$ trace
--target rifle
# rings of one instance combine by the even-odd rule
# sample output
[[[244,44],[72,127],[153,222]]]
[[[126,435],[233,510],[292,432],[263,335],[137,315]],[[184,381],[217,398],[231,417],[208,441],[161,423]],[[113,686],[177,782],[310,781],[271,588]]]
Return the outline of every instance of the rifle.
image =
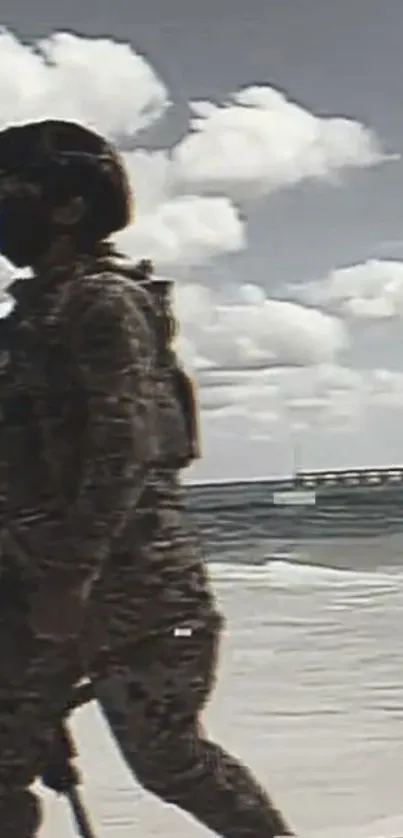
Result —
[[[70,789],[65,792],[65,795],[73,815],[74,821],[82,838],[96,838],[95,830],[89,819],[89,818],[86,806],[76,785],[73,785]]]

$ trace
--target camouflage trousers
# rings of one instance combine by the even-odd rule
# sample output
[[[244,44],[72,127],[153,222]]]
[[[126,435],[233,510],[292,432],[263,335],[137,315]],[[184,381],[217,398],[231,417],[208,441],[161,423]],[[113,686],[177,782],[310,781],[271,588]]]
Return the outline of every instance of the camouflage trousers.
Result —
[[[191,621],[177,629],[124,649],[121,654],[116,650],[108,672],[94,680],[95,695],[127,766],[140,784],[163,801],[187,812],[214,832],[226,838],[269,838],[294,834],[268,795],[244,765],[208,738],[201,724],[201,714],[214,685],[217,659],[220,619],[216,616],[203,627],[199,625],[192,627]]]
[[[141,785],[164,801],[183,809],[223,838],[272,838],[283,835],[292,835],[292,831],[268,795],[245,766],[207,738],[201,723],[201,715],[215,685],[222,620],[217,609],[197,533],[193,532],[183,498],[183,491],[175,475],[161,471],[144,492],[133,521],[93,592],[88,621],[89,645],[82,644],[81,655],[88,663],[98,701],[126,764]],[[97,654],[103,646],[109,651],[103,661]]]
[[[39,802],[29,787],[46,766],[56,725],[60,718],[75,676],[70,666],[75,667],[75,657],[69,643],[62,647],[46,641],[36,641],[30,634],[24,621],[6,621],[1,618],[0,627],[0,835],[6,838],[34,838],[38,833],[41,822],[41,812]]]

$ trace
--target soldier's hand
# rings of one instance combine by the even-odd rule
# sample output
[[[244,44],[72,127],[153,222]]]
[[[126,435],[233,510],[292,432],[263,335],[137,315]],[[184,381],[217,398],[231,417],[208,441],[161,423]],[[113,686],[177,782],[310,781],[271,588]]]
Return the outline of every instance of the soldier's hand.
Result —
[[[44,785],[56,792],[60,794],[65,793],[73,786],[79,784],[80,778],[77,768],[74,766],[73,761],[77,754],[71,738],[64,724],[56,732],[47,767],[43,773],[41,778]]]

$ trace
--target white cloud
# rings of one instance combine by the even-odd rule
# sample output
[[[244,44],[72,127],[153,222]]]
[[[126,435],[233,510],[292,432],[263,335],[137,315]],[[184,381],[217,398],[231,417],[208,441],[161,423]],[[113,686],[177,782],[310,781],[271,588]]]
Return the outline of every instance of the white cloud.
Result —
[[[216,381],[209,375],[201,379],[201,405],[208,413],[213,412],[216,418],[229,416],[231,409],[248,421],[249,432],[254,433],[258,427],[268,429],[272,439],[279,439],[286,435],[305,433],[314,435],[320,428],[329,433],[351,431],[364,428],[369,419],[384,417],[392,413],[403,413],[403,373],[384,369],[366,370],[357,370],[335,364],[319,364],[303,370],[277,369],[248,373],[248,378],[238,372],[228,373],[220,380],[220,373],[216,373]]]
[[[380,142],[371,131],[354,120],[319,117],[291,101],[282,93],[270,87],[258,86],[241,89],[223,107],[207,101],[193,104],[191,130],[173,150],[152,152],[141,150],[124,155],[136,192],[137,222],[120,238],[134,257],[146,253],[156,261],[160,269],[201,264],[222,253],[239,251],[245,244],[244,226],[230,198],[247,196],[256,197],[307,178],[327,178],[346,168],[373,165],[385,159]],[[99,130],[115,140],[135,138],[138,132],[159,120],[170,104],[168,89],[148,61],[125,44],[105,38],[86,38],[61,31],[33,44],[23,43],[4,28],[0,33],[1,58],[6,71],[0,74],[0,124],[50,116],[79,120]],[[218,197],[202,197],[211,193]]]
[[[132,136],[160,118],[170,103],[167,89],[150,64],[126,44],[114,42],[107,38],[90,39],[64,32],[58,32],[31,45],[20,41],[4,28],[0,32],[1,61],[5,71],[0,74],[0,116],[2,124],[46,117],[76,119],[103,132],[111,138],[118,136]]]
[[[206,263],[223,253],[237,252],[246,246],[245,227],[238,210],[226,195],[213,197],[185,194],[178,194],[174,172],[168,151],[149,152],[139,150],[123,155],[135,189],[136,216],[135,223],[117,237],[119,245],[136,258],[143,257],[145,253],[154,259],[160,270],[183,268]]]
[[[277,405],[277,413],[280,421],[292,427],[299,428],[320,424],[329,425],[339,425],[342,416],[345,422],[355,419],[361,412],[368,390],[363,372],[344,367],[336,363],[321,363],[302,370],[277,370],[266,373],[266,379],[270,384],[269,398],[266,403],[265,388],[256,383],[255,395],[252,394],[251,405],[253,417],[258,418],[260,411],[265,408],[265,402],[272,410]]]
[[[323,280],[290,286],[289,289],[295,297],[313,305],[318,305],[335,312],[340,316],[351,319],[382,320],[396,317],[403,318],[403,262],[395,260],[387,260],[371,259],[366,262],[335,269]]]
[[[307,179],[329,179],[346,169],[373,166],[388,158],[374,132],[353,119],[331,116],[318,116],[292,101],[282,92],[268,86],[244,87],[221,106],[207,101],[192,103],[193,118],[191,122],[191,131],[174,150],[173,158],[177,168],[177,177],[199,191],[216,193],[222,191],[237,198],[249,198],[268,194],[282,187],[293,185]]]
[[[317,425],[345,428],[375,409],[398,411],[403,404],[403,380],[401,374],[379,369],[370,373],[340,367],[340,354],[348,344],[343,318],[401,316],[403,309],[403,263],[375,261],[334,271],[325,281],[300,289],[302,304],[272,299],[252,283],[233,290],[229,297],[190,281],[192,268],[226,253],[235,253],[247,246],[245,224],[235,202],[268,194],[307,180],[334,180],[345,170],[376,165],[387,158],[375,133],[355,120],[315,115],[271,87],[244,87],[221,106],[211,102],[194,103],[190,132],[171,150],[125,151],[125,159],[136,194],[136,223],[118,238],[132,257],[154,257],[158,270],[186,278],[177,285],[177,305],[182,332],[178,344],[181,354],[198,377],[202,409],[224,423],[241,422],[258,438],[274,438],[290,422],[297,430]],[[0,75],[0,125],[51,116],[80,120],[132,149],[139,132],[157,122],[170,106],[169,91],[147,60],[127,46],[105,38],[91,39],[60,32],[32,45],[23,43],[4,29],[0,33],[1,60],[5,69]],[[0,284],[9,278],[8,268],[0,259]],[[298,366],[299,370],[272,368]]]
[[[112,139],[131,138],[160,119],[169,105],[169,96],[165,85],[145,58],[135,53],[129,45],[115,42],[107,38],[89,39],[66,33],[57,33],[32,45],[24,44],[4,28],[0,33],[1,59],[6,70],[0,73],[0,126],[48,116],[78,120],[100,131]],[[134,188],[136,201],[136,222],[119,238],[133,257],[148,256],[155,259],[159,268],[203,263],[222,253],[236,251],[244,247],[244,226],[235,207],[227,197],[221,196],[215,198],[195,195],[181,195],[175,188],[174,170],[168,151],[149,152],[139,150],[124,155]]]
[[[225,197],[178,196],[163,202],[151,213],[138,216],[136,223],[117,236],[117,243],[135,258],[141,258],[145,253],[153,258],[157,265],[163,269],[203,264],[223,253],[237,252],[245,246],[244,226],[234,205]]]
[[[230,411],[230,415],[239,414],[246,415],[245,400],[248,395],[248,390],[234,383],[226,387],[222,386],[217,388],[211,387],[201,387],[198,392],[198,401],[201,409],[210,413],[219,413],[223,416],[229,416],[228,411]]]
[[[247,368],[251,370],[269,366],[302,366],[333,361],[346,344],[347,338],[343,326],[337,319],[313,309],[296,304],[266,298],[264,291],[256,286],[242,286],[235,292],[235,302],[228,303],[219,293],[197,284],[178,284],[176,291],[176,309],[183,336],[187,342],[187,353],[193,352],[194,357],[202,356],[209,365],[241,370]]]
[[[144,216],[148,217],[155,213],[161,205],[175,196],[173,172],[169,154],[166,150],[148,151],[141,149],[124,154],[126,167],[135,192],[135,213],[140,219]]]

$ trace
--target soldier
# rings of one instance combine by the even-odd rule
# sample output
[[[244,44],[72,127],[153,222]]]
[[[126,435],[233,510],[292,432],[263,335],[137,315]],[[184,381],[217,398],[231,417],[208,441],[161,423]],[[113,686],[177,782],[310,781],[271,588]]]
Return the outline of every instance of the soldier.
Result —
[[[179,475],[199,454],[195,403],[191,383],[180,367],[172,346],[175,326],[170,304],[170,283],[150,280],[150,266],[144,262],[131,273],[132,279],[148,287],[156,305],[159,425],[159,456],[155,468],[148,476],[134,516],[128,520],[105,567],[105,572],[94,585],[86,625],[87,657],[95,694],[127,765],[142,786],[167,803],[177,805],[224,838],[269,838],[294,834],[267,794],[244,765],[208,739],[201,722],[202,712],[213,690],[216,676],[219,640],[223,621],[218,609],[197,535],[192,531]],[[48,785],[60,790],[74,778],[63,764],[65,743],[61,742],[61,754],[55,753],[45,779]]]
[[[83,627],[89,594],[112,550],[112,542],[125,532],[156,453],[154,374],[156,348],[151,325],[153,309],[143,288],[130,285],[114,272],[109,235],[129,224],[131,213],[130,188],[117,153],[100,136],[76,124],[49,120],[0,131],[0,253],[20,268],[31,267],[33,278],[17,280],[9,289],[15,307],[0,327],[0,513],[1,517],[0,692],[0,832],[8,838],[32,838],[37,835],[41,818],[37,801],[28,789],[34,778],[45,770],[49,747],[81,665],[77,658],[78,638]]]

